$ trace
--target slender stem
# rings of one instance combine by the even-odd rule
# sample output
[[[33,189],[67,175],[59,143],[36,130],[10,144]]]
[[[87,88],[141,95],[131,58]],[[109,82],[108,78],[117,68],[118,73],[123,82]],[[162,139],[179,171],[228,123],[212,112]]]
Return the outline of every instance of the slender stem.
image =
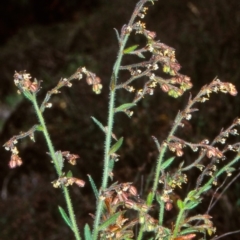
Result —
[[[159,225],[162,225],[163,223],[164,209],[164,201],[161,201],[160,204],[159,219]]]
[[[167,147],[164,146],[161,150],[157,161],[157,166],[154,180],[153,189],[152,187],[153,192],[153,196],[152,201],[153,201],[154,196],[157,189],[158,184],[159,180],[160,173],[161,169],[162,161],[166,151]]]
[[[159,180],[161,169],[162,162],[166,151],[167,149],[167,144],[165,143],[163,143],[160,148],[159,151],[160,152],[159,155],[157,162],[157,165],[155,175],[152,191],[153,193],[152,197],[152,201],[153,201],[157,188]],[[170,136],[172,136],[177,129],[178,125],[181,120],[180,114],[177,114],[177,116],[174,122],[175,122],[173,127],[170,132],[167,139],[167,143],[169,140]]]
[[[223,173],[227,171],[227,169],[237,162],[240,158],[240,151],[232,161],[231,161],[226,165],[219,170],[214,177],[210,178],[208,182],[202,187],[198,189],[198,195],[199,195],[204,192],[204,191],[208,185],[213,184],[211,183],[215,180],[214,179],[218,177]]]
[[[47,143],[48,148],[50,152],[51,157],[52,159],[57,172],[58,176],[61,176],[61,170],[57,160],[55,156],[55,151],[51,140],[46,126],[45,121],[39,107],[37,103],[36,97],[37,96],[33,95],[33,102],[34,108],[38,118],[41,125],[44,136]]]
[[[143,236],[143,231],[144,229],[143,224],[142,224],[138,234],[137,240],[142,240]]]
[[[114,120],[114,113],[115,101],[117,86],[117,81],[120,68],[120,66],[124,53],[125,52],[123,52],[129,37],[129,33],[122,32],[119,41],[119,50],[116,61],[113,67],[113,70],[111,78],[110,87],[110,95],[108,119],[108,126],[107,124],[108,130],[105,139],[104,159],[103,180],[102,178],[101,190],[102,190],[106,189],[108,184],[109,170],[109,163],[110,157],[109,152],[111,145],[112,132]],[[103,207],[103,203],[104,204],[102,199],[98,199],[97,207],[96,211],[94,224],[92,238],[93,240],[97,240],[99,231],[98,229],[101,217]],[[138,12],[140,11],[142,7],[148,0],[141,0],[137,4],[128,24],[128,26],[132,26],[133,23],[136,17]]]
[[[113,68],[113,71],[111,79],[114,80],[113,86],[111,86],[110,97],[109,105],[108,124],[108,130],[106,134],[105,143],[104,158],[104,162],[103,177],[101,187],[102,190],[106,189],[108,183],[109,171],[109,163],[110,157],[109,152],[111,145],[112,132],[114,120],[114,114],[115,102],[116,90],[115,86],[116,86],[119,69],[123,55],[123,51],[129,36],[127,33],[124,38],[120,47],[117,59]],[[98,228],[100,221],[103,205],[103,200],[99,199],[98,200],[97,208],[96,212],[94,225],[93,234],[93,240],[97,239],[98,235]]]
[[[179,226],[181,222],[183,215],[185,211],[185,210],[186,209],[182,208],[179,213],[177,218],[174,231],[173,237],[174,239],[177,235],[179,230]]]
[[[34,108],[40,123],[41,124],[43,133],[48,146],[49,151],[54,164],[56,170],[59,177],[62,175],[62,171],[60,167],[56,158],[55,151],[51,140],[45,123],[43,116],[37,103],[36,97],[34,93],[33,95],[32,102],[34,106]],[[71,200],[70,195],[68,191],[67,187],[63,186],[62,188],[64,193],[65,200],[67,205],[68,211],[72,225],[72,230],[74,233],[76,240],[81,240],[81,239],[78,228]]]
[[[81,240],[80,234],[79,231],[77,224],[76,218],[74,212],[73,206],[71,200],[69,192],[67,187],[64,186],[63,189],[64,194],[65,198],[65,200],[67,204],[68,211],[72,225],[72,231],[74,232],[75,238],[77,240]]]

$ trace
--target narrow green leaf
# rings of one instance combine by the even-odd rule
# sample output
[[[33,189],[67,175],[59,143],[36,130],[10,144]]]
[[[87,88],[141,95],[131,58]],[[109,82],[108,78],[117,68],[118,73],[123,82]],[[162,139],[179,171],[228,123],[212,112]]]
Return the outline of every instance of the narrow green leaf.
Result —
[[[116,108],[115,107],[115,112],[120,112],[128,109],[134,107],[132,106],[136,106],[136,104],[134,103],[125,103],[127,104],[122,104],[122,105]]]
[[[210,185],[204,185],[204,186],[200,188],[199,192],[202,193],[207,191],[213,187]]]
[[[98,229],[100,231],[105,229],[109,226],[115,223],[116,223],[117,218],[122,214],[122,212],[118,212],[114,214],[108,219],[101,224]]]
[[[111,148],[109,152],[109,155],[111,155],[111,154],[116,152],[121,146],[123,142],[123,137],[121,137]]]
[[[40,124],[36,126],[36,130],[39,131],[43,131],[43,129],[42,124],[41,126]]]
[[[92,120],[97,124],[95,125],[98,125],[100,129],[104,132],[105,132],[105,129],[103,125],[101,125],[103,124],[99,122],[96,118],[92,117],[91,116]]]
[[[178,199],[177,201],[177,205],[180,210],[182,210],[184,208],[184,204],[182,200]]]
[[[185,209],[188,210],[190,210],[194,208],[199,205],[200,201],[190,201],[192,202],[188,202],[185,206]]]
[[[68,177],[72,177],[73,176],[72,171],[69,170],[66,175]]]
[[[93,190],[94,194],[97,200],[98,198],[98,191],[93,179],[92,179],[91,175],[88,174],[87,177],[88,175],[89,181]]]
[[[64,159],[63,159],[61,151],[56,151],[58,152],[55,152],[56,159],[58,163],[60,170],[61,171],[62,171]]]
[[[88,224],[85,224],[84,229],[84,234],[85,240],[91,240],[92,239],[91,232],[90,228]]]
[[[146,204],[149,206],[152,204],[154,196],[154,193],[152,191],[148,194]]]
[[[64,209],[60,206],[58,206],[59,211],[66,224],[72,229],[72,225],[71,221],[67,215]]]
[[[195,199],[197,195],[197,190],[193,190],[188,193],[187,198],[191,200],[191,199]]]
[[[123,53],[126,54],[130,53],[136,49],[139,45],[134,45],[128,48],[124,49]]]
[[[237,170],[235,169],[237,168],[232,167],[228,167],[226,170],[227,173],[231,173]]]
[[[166,168],[174,161],[175,157],[172,157],[168,159],[164,162],[163,163],[161,167],[161,169],[165,170],[164,169]]]
[[[187,228],[189,229],[185,229],[178,234],[181,235],[192,233],[197,232],[199,231],[193,228]]]

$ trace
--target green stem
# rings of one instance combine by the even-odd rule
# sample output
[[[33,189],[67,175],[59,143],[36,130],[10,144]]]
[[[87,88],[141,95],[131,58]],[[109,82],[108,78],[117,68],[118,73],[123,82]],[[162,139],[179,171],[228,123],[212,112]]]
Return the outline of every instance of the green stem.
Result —
[[[164,208],[164,201],[161,201],[160,204],[159,219],[159,225],[162,225],[163,223]]]
[[[104,159],[103,180],[102,178],[101,190],[102,190],[106,189],[108,184],[109,170],[109,162],[110,158],[109,151],[111,146],[111,142],[112,132],[114,120],[114,113],[116,90],[118,76],[120,68],[121,61],[124,54],[123,52],[129,37],[129,33],[122,33],[121,38],[122,39],[118,39],[119,41],[119,50],[116,61],[113,68],[110,85],[110,99],[109,103],[108,124],[107,126],[108,128],[105,139]],[[97,240],[99,231],[98,229],[101,217],[103,206],[103,200],[99,199],[98,198],[97,206],[94,223],[92,239]],[[141,0],[136,6],[134,11],[128,24],[128,26],[132,26],[133,23],[136,17],[138,12],[140,11],[142,7],[148,0]]]
[[[120,66],[123,55],[123,51],[127,42],[129,35],[125,35],[120,48],[119,51],[118,56],[113,68],[113,71],[111,79],[110,90],[109,112],[108,117],[108,126],[107,124],[108,129],[106,135],[105,141],[104,160],[103,178],[102,180],[101,189],[103,190],[107,188],[109,173],[109,163],[110,157],[109,153],[111,145],[112,132],[114,120],[114,112],[115,104],[116,88],[117,80]],[[100,221],[101,216],[103,207],[103,200],[99,199],[98,200],[97,208],[96,212],[94,225],[93,234],[93,240],[96,240],[98,236],[98,228]]]
[[[179,213],[177,218],[174,230],[174,233],[173,238],[177,238],[176,237],[179,231],[179,226],[181,222],[183,215],[185,211],[185,210],[186,209],[182,208]]]
[[[52,159],[56,170],[59,177],[62,175],[62,170],[61,170],[55,155],[55,151],[51,140],[45,123],[42,113],[37,103],[36,96],[35,94],[31,95],[33,96],[31,100],[33,104],[34,108],[40,123],[41,124],[43,133]],[[68,191],[67,187],[63,186],[63,190],[65,199],[67,205],[68,211],[72,225],[72,231],[74,232],[75,238],[77,240],[81,240],[81,239],[78,228],[71,200],[70,195]]]
[[[154,182],[152,190],[153,194],[152,201],[153,201],[157,188],[159,181],[160,174],[161,170],[162,161],[164,157],[167,147],[163,147],[161,151],[160,152],[157,162],[157,166],[155,175]],[[152,204],[152,203],[153,202],[149,203]]]
[[[150,204],[152,204],[158,185],[161,169],[163,159],[167,149],[167,142],[169,142],[170,138],[175,132],[177,130],[178,126],[182,119],[182,117],[180,113],[178,113],[174,121],[174,124],[170,132],[166,141],[166,143],[162,143],[160,148],[159,151],[160,152],[159,155],[157,162],[157,164],[154,181],[152,191],[153,193],[152,198]]]
[[[142,240],[143,236],[144,228],[143,224],[142,224],[138,233],[138,235],[137,240]]]
[[[240,157],[240,151],[232,161],[231,161],[226,165],[220,169],[214,177],[210,178],[208,182],[202,187],[198,190],[198,195],[200,195],[208,185],[212,184],[212,182],[213,182],[215,178],[219,177],[222,173],[226,172],[228,168],[235,164],[239,159]]]

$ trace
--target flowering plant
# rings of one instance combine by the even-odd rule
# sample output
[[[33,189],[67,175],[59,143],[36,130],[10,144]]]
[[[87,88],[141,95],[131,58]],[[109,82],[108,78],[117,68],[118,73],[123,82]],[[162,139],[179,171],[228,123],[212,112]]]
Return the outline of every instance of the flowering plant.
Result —
[[[194,98],[191,93],[186,107],[178,112],[168,135],[161,143],[153,136],[158,152],[158,156],[156,160],[155,170],[152,180],[152,186],[147,196],[139,196],[136,188],[132,182],[109,182],[114,180],[114,165],[119,159],[117,152],[124,141],[124,137],[117,137],[114,133],[114,121],[116,113],[122,112],[131,118],[133,111],[133,107],[146,96],[154,94],[156,87],[160,87],[163,92],[174,98],[179,98],[192,87],[191,78],[179,72],[181,67],[176,58],[174,49],[156,39],[156,33],[146,29],[146,25],[142,21],[148,10],[148,5],[154,4],[155,0],[140,0],[137,4],[129,21],[119,32],[115,29],[119,47],[117,58],[114,64],[109,86],[109,101],[107,122],[106,127],[98,120],[92,116],[93,121],[105,134],[102,181],[100,189],[89,174],[89,180],[96,198],[96,213],[91,215],[94,220],[93,226],[85,225],[84,230],[84,236],[85,240],[108,239],[143,239],[149,234],[149,239],[173,239],[177,240],[192,239],[201,235],[205,240],[208,235],[213,235],[216,230],[209,214],[190,214],[200,204],[204,194],[216,185],[219,177],[225,173],[228,177],[235,170],[233,166],[239,159],[240,142],[228,146],[224,143],[230,135],[237,135],[237,127],[240,123],[240,119],[236,118],[228,128],[222,129],[211,143],[207,138],[195,143],[187,141],[177,136],[177,130],[184,127],[185,121],[190,121],[194,113],[199,110],[194,105],[208,101],[212,93],[228,93],[233,96],[237,96],[237,91],[234,85],[228,82],[222,82],[216,78],[209,84],[204,86]],[[52,181],[53,187],[62,188],[67,206],[67,211],[59,207],[60,214],[73,232],[77,240],[81,239],[68,188],[74,184],[80,187],[84,187],[85,183],[82,179],[75,178],[70,170],[66,173],[64,162],[75,165],[79,156],[68,151],[55,150],[48,131],[43,115],[44,111],[52,106],[51,99],[53,95],[60,93],[60,89],[64,87],[72,87],[72,80],[80,80],[85,76],[87,84],[92,86],[92,90],[97,94],[101,93],[102,86],[100,77],[85,67],[79,67],[71,77],[60,79],[56,86],[48,92],[40,105],[37,101],[37,95],[41,88],[41,81],[32,78],[30,74],[24,71],[14,73],[14,82],[20,94],[22,94],[32,103],[39,122],[27,131],[13,137],[4,144],[5,149],[11,151],[10,168],[21,166],[23,162],[16,146],[18,140],[29,136],[34,142],[34,134],[38,131],[43,133],[48,147],[50,156],[57,173],[57,178]],[[178,198],[173,200],[177,189],[181,189],[182,185],[188,182],[187,173],[197,167],[201,172],[198,177],[194,188],[188,191],[183,199]],[[182,161],[176,170],[171,169],[176,157],[184,156],[185,147],[199,154],[188,166]],[[120,89],[131,93],[135,92],[135,96],[132,101],[116,107],[115,100]],[[136,45],[126,47],[128,40],[133,34],[139,34],[145,37],[146,43],[142,48]],[[165,211],[171,211],[175,203],[178,211],[172,223],[172,227],[168,227],[164,221]],[[138,62],[122,66],[122,58],[127,55],[134,55],[138,57]],[[129,72],[128,79],[119,83],[119,71]],[[141,88],[135,89],[135,82],[144,78],[144,83]],[[237,155],[231,159],[225,157],[227,151],[234,151]],[[169,158],[165,157],[167,151],[172,152],[174,156]],[[223,167],[218,163],[225,161]],[[224,144],[221,148],[215,145]],[[203,159],[208,158],[207,164]]]

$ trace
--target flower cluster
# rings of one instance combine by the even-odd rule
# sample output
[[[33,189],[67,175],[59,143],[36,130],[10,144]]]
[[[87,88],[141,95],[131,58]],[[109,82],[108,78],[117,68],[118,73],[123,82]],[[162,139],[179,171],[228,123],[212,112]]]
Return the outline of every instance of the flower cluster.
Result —
[[[79,71],[80,71],[86,75],[86,80],[88,84],[88,85],[92,85],[92,89],[96,94],[100,94],[101,92],[102,87],[101,80],[98,76],[95,76],[97,75],[89,71],[84,67],[82,68],[80,68]]]
[[[19,156],[18,154],[19,152],[16,146],[14,145],[18,143],[18,142],[16,137],[13,137],[2,146],[8,151],[11,151],[12,153],[10,160],[9,165],[10,168],[14,168],[22,165],[22,160]]]
[[[128,49],[124,50],[124,53],[138,56],[140,58],[145,58],[144,53],[146,52],[150,52],[151,56],[149,60],[134,64],[124,66],[120,66],[120,70],[128,70],[131,76],[128,80],[123,83],[116,86],[117,89],[122,88],[126,89],[127,91],[132,92],[135,90],[130,84],[137,79],[143,77],[147,77],[148,81],[145,83],[143,88],[138,90],[133,101],[135,103],[142,99],[146,95],[154,95],[154,89],[158,84],[160,88],[170,96],[176,98],[182,95],[185,91],[190,89],[193,86],[189,77],[179,73],[181,67],[176,58],[174,49],[165,44],[155,40],[156,33],[148,30],[146,30],[146,24],[140,21],[137,21],[131,25],[124,25],[122,32],[124,34],[130,34],[133,30],[137,34],[141,34],[145,36],[147,42],[145,47],[137,49],[138,45],[134,45]],[[155,75],[155,71],[158,69],[161,64],[163,74],[164,73],[168,74],[172,77],[168,79]],[[144,10],[139,11],[138,15],[140,18],[144,18],[147,8],[142,9]]]
[[[9,167],[12,168],[14,168],[22,165],[22,159],[19,157],[17,148],[16,147],[12,149],[12,153],[11,158],[9,163]]]
[[[85,183],[86,182],[82,180],[74,177],[61,176],[61,177],[56,180],[52,182],[53,186],[53,187],[58,188],[62,187],[63,186],[67,186],[65,187],[75,184],[79,187],[84,187]]]
[[[16,72],[16,70],[14,76],[14,81],[15,85],[19,88],[20,93],[26,91],[30,91],[28,92],[34,93],[38,92],[40,89],[40,82],[35,79],[33,80],[35,81],[31,81],[31,75],[25,71]]]
[[[61,152],[62,156],[72,165],[76,165],[76,159],[80,158],[79,157],[79,155],[75,154],[70,154],[70,152],[68,151],[63,151],[65,152]]]
[[[124,183],[120,184],[114,183],[110,187],[103,191],[101,191],[99,198],[105,202],[106,208],[102,217],[102,221],[106,221],[112,217],[113,215],[117,214],[119,215],[116,221],[103,230],[102,230],[100,234],[102,238],[119,239],[124,239],[131,238],[134,236],[132,228],[138,223],[135,219],[130,221],[128,218],[124,217],[125,213],[124,209],[126,206],[128,201],[130,201],[129,198],[138,198],[137,191],[135,187],[130,183]]]

